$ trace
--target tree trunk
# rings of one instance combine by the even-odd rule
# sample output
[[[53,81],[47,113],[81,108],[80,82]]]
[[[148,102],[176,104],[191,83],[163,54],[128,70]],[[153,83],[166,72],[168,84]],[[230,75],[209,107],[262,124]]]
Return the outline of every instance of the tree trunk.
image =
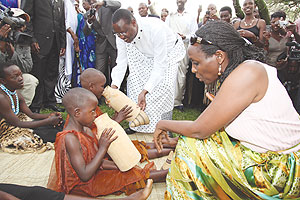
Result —
[[[255,0],[255,4],[257,5],[259,13],[261,18],[265,20],[266,24],[269,25],[270,23],[270,15],[265,1],[263,0]]]
[[[239,3],[239,0],[233,0],[233,4],[235,11],[237,17],[241,19],[245,18],[244,17],[244,14]]]

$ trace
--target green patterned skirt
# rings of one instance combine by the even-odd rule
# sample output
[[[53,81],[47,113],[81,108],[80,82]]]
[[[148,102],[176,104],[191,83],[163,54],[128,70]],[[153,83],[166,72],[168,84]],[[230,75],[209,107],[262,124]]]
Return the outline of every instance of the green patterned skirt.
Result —
[[[185,200],[212,199],[232,199],[237,200],[244,199],[291,199],[300,198],[300,163],[299,161],[300,151],[288,154],[280,154],[275,152],[259,153],[253,151],[241,145],[236,141],[230,140],[225,132],[218,132],[208,138],[203,140],[181,136],[176,147],[175,159],[173,159],[167,178],[167,190],[165,194],[165,199]]]

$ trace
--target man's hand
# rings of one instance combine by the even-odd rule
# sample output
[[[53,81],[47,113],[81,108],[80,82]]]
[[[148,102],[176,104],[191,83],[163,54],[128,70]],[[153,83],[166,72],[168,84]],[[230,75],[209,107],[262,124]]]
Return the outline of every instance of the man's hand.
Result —
[[[119,123],[120,123],[124,120],[133,116],[129,115],[132,111],[133,110],[132,107],[131,107],[127,105],[125,105],[119,112],[115,112],[115,116],[111,118],[114,120]]]
[[[74,43],[74,49],[77,53],[78,52],[80,51],[79,46],[79,42],[78,38],[76,34],[72,35],[72,38],[74,42],[73,45]]]
[[[5,39],[8,35],[8,34],[11,30],[11,28],[9,24],[6,24],[2,26],[0,30],[0,36],[4,37]]]
[[[88,15],[88,23],[91,24],[96,20],[96,19],[95,15],[90,16],[92,15]]]
[[[51,113],[47,119],[49,120],[49,124],[55,126],[53,127],[60,126],[62,122],[62,118],[60,113],[56,112],[55,113]]]
[[[103,1],[99,1],[101,2],[97,2],[93,4],[92,3],[92,7],[97,9],[97,10],[105,4],[105,2]]]
[[[111,85],[111,88],[116,89],[117,89],[119,88],[115,85]]]
[[[140,110],[145,110],[146,104],[146,94],[149,92],[146,90],[144,90],[139,94],[138,99],[138,106],[142,109]]]
[[[40,48],[38,43],[36,42],[35,42],[31,44],[32,50],[33,52],[38,54],[40,52]]]
[[[202,11],[202,5],[199,5],[198,10],[198,14],[199,16]]]
[[[60,52],[59,56],[63,56],[65,53],[65,48],[61,48],[60,51]]]
[[[7,52],[11,58],[12,54],[13,56],[13,52],[10,56],[11,51],[9,50],[11,50],[9,46],[8,45],[10,44],[4,41],[0,40],[0,49],[3,53]],[[10,25],[6,24],[4,25],[0,28],[0,36],[4,38],[7,38],[8,34],[11,30],[11,29]]]
[[[180,35],[182,39],[182,40],[186,39],[186,36],[180,33],[177,34]]]

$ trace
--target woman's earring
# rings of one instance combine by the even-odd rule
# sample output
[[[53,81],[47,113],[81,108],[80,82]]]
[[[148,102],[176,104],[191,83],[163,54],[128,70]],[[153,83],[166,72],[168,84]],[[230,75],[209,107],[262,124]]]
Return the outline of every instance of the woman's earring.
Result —
[[[221,76],[222,72],[221,74],[221,63],[219,66],[218,76]]]

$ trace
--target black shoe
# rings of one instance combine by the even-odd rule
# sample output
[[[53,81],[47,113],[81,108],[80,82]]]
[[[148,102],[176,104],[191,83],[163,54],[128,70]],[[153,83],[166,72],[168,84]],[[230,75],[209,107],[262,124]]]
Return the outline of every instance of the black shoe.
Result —
[[[31,108],[29,109],[33,112],[31,113],[40,113],[40,109],[38,108]]]
[[[128,133],[128,135],[136,133],[137,132],[129,128],[126,128],[125,131],[127,135]]]
[[[65,110],[65,109],[57,107],[56,105],[50,105],[52,104],[44,106],[45,108],[50,109],[56,112],[64,112]]]
[[[175,106],[174,109],[176,109],[180,111],[180,112],[184,112],[184,106],[182,105],[178,106]]]

